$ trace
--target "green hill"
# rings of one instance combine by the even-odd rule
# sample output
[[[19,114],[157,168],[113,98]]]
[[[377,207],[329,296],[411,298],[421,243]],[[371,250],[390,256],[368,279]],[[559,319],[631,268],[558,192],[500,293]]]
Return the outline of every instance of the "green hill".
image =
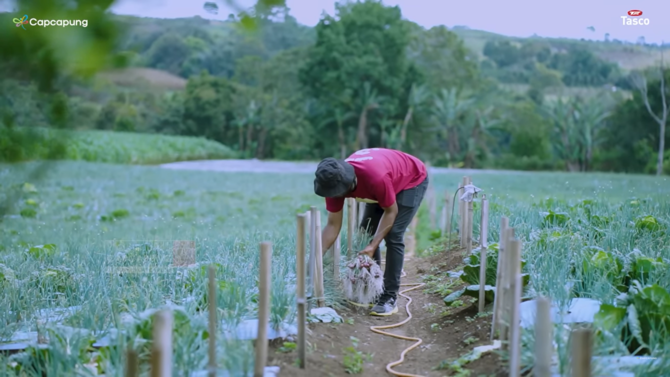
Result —
[[[660,58],[662,49],[658,46],[642,45],[617,41],[600,41],[559,38],[530,37],[524,38],[507,36],[481,30],[475,30],[457,26],[449,29],[462,38],[467,47],[481,57],[483,57],[483,50],[486,43],[490,41],[509,41],[514,42],[535,41],[547,43],[557,51],[563,51],[575,46],[586,47],[602,59],[616,64],[623,70],[642,69],[657,63]],[[670,52],[670,46],[662,48],[666,53]]]

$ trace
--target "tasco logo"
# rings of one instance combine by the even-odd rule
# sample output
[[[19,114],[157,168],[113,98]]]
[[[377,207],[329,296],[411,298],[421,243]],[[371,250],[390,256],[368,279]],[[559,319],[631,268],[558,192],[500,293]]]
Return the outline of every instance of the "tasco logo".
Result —
[[[25,15],[21,18],[15,18],[12,20],[16,27],[21,27],[26,31],[24,25],[48,27],[51,26],[67,27],[68,26],[75,26],[88,27],[88,20],[44,20],[33,18],[29,19],[27,15]]]
[[[22,17],[24,18],[15,18],[12,20],[16,27],[21,27],[25,30],[26,30],[24,26],[24,25],[29,23],[27,14]]]
[[[627,16],[621,16],[623,26],[632,26],[649,25],[651,21],[647,18],[639,18],[644,13],[640,10],[630,10],[627,12]]]

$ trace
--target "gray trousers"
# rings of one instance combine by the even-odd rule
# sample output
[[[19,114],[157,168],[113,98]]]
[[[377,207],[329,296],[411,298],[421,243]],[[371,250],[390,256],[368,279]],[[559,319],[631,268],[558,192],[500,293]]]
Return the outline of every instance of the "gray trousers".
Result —
[[[428,177],[423,182],[416,187],[399,192],[396,197],[396,201],[398,208],[398,213],[392,228],[385,237],[386,253],[386,264],[384,272],[384,296],[396,299],[400,285],[400,278],[403,268],[405,243],[404,242],[404,236],[407,229],[418,210],[427,190],[428,184]],[[377,203],[366,203],[360,230],[372,236],[376,233],[379,224],[384,211]],[[381,253],[379,248],[377,248],[374,255],[374,259],[381,267]]]

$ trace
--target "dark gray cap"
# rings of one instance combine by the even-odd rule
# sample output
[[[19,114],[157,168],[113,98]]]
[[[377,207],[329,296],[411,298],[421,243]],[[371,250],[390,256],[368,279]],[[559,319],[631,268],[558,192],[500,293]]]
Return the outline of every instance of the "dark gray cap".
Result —
[[[329,157],[322,160],[319,164],[315,173],[314,188],[315,194],[322,197],[340,197],[348,193],[355,179],[355,172],[353,166],[345,161]]]

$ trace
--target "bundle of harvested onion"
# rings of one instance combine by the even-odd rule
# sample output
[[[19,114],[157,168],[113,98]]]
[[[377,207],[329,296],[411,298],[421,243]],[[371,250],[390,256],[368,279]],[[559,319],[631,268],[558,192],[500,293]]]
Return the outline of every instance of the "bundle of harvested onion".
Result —
[[[347,299],[356,303],[366,305],[374,302],[383,292],[383,274],[381,268],[374,260],[367,256],[360,255],[347,264],[347,272],[343,280],[344,293]]]

